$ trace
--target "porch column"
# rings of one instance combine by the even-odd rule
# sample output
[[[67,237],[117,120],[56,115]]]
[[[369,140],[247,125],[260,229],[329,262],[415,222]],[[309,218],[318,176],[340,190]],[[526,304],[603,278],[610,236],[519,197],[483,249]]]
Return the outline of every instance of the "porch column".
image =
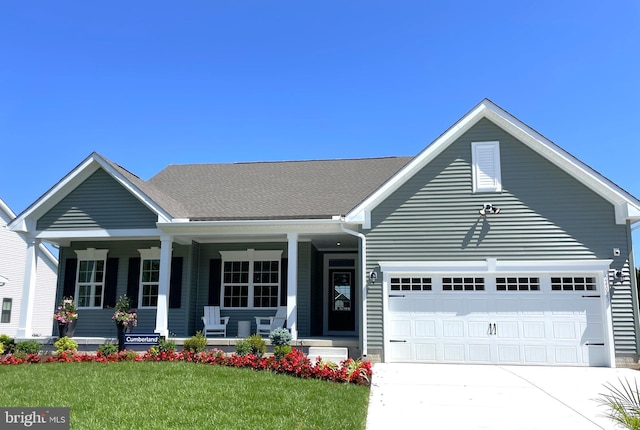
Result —
[[[168,313],[169,303],[170,281],[171,262],[172,250],[172,236],[161,236],[160,263],[160,267],[158,293],[158,299],[156,313],[156,325],[155,332],[160,334],[162,336],[168,337]]]
[[[37,269],[38,249],[41,242],[37,239],[27,238],[27,249],[25,265],[25,272],[23,284],[22,297],[18,330],[16,337],[20,339],[31,338],[32,332],[32,324],[37,276]]]
[[[287,328],[289,328],[291,332],[293,341],[297,339],[297,289],[298,245],[298,233],[287,233],[288,245],[288,270],[287,277],[288,281],[287,290]]]

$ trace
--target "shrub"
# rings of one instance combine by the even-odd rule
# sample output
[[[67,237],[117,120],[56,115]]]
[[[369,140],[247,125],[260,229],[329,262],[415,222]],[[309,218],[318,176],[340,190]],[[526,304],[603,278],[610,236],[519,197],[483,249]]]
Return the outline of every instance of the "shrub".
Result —
[[[269,338],[272,345],[277,346],[284,346],[289,345],[292,339],[292,336],[288,329],[282,328],[276,328],[270,333]]]
[[[1,341],[0,344],[0,355],[4,354],[4,345]]]
[[[281,359],[292,351],[292,347],[289,345],[278,345],[274,346],[274,355],[278,360]]]
[[[158,346],[158,351],[160,352],[164,352],[175,351],[176,349],[176,343],[173,341],[160,338]],[[206,344],[206,338],[205,340],[205,346]]]
[[[35,340],[28,340],[19,342],[15,346],[15,352],[23,353],[28,355],[33,354],[37,354],[40,352],[42,345]]]
[[[189,339],[185,340],[183,347],[184,351],[189,351],[194,353],[198,353],[204,351],[206,347],[207,341],[205,336],[199,331]]]
[[[115,344],[110,342],[108,342],[103,344],[98,347],[98,352],[105,356],[109,356],[109,355],[118,353],[118,345]]]
[[[54,343],[54,345],[58,354],[68,351],[75,352],[77,352],[77,348],[78,344],[73,340],[65,336],[65,337],[60,338],[59,340]]]
[[[237,355],[242,357],[245,356],[251,352],[251,346],[248,340],[249,339],[242,339],[238,341],[237,340],[235,347],[235,351]]]
[[[15,347],[15,340],[7,335],[2,334],[1,336],[0,334],[0,341],[4,346],[5,354],[8,354],[13,352]]]
[[[250,346],[250,352],[254,355],[259,358],[263,356],[266,351],[266,343],[264,339],[259,335],[255,334],[247,338]]]
[[[598,400],[600,404],[609,408],[607,416],[613,421],[624,428],[635,430],[640,429],[640,392],[637,381],[632,382],[625,380],[619,380],[621,388],[617,387],[610,383],[603,385],[610,391],[605,394],[601,394]]]

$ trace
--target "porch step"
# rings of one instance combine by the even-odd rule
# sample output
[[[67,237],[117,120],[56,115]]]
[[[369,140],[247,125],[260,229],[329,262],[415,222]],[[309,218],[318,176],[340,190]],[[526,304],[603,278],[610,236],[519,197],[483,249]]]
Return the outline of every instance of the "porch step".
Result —
[[[330,361],[338,364],[348,358],[348,348],[336,347],[309,347],[309,351],[307,355],[311,362],[311,363],[315,365],[318,357],[320,357],[322,361]]]

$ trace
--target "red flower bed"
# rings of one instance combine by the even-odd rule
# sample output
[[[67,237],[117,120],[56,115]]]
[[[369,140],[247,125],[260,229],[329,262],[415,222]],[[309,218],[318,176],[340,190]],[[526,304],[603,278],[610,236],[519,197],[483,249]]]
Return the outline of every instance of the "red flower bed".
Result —
[[[213,350],[208,352],[196,353],[185,351],[165,351],[157,353],[147,352],[140,354],[133,351],[124,351],[106,356],[99,352],[95,354],[91,353],[65,352],[44,358],[36,354],[31,354],[23,358],[10,355],[0,356],[0,365],[13,365],[29,363],[72,362],[97,362],[104,363],[126,361],[182,361],[213,365],[218,365],[259,370],[268,370],[276,373],[292,375],[298,377],[319,379],[363,385],[369,385],[372,373],[371,363],[367,361],[354,360],[350,358],[337,365],[326,364],[319,361],[314,366],[302,351],[294,349],[289,353],[279,360],[272,356],[260,358],[251,354],[243,356],[234,354],[227,356],[223,351]]]

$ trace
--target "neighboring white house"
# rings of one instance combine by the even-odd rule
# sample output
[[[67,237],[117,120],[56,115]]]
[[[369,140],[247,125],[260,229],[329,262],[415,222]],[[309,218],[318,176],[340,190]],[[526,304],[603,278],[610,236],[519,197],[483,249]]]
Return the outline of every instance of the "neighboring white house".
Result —
[[[26,262],[28,255],[28,244],[23,236],[6,228],[7,224],[16,216],[1,198],[0,200],[0,334],[4,334],[14,337],[29,337],[52,336],[53,319],[58,263],[57,258],[42,244],[36,247],[35,254],[37,258],[37,278],[32,305],[33,318],[25,333],[18,333],[22,318],[24,323],[28,320],[23,315],[23,309],[27,309],[23,300],[23,292]]]

